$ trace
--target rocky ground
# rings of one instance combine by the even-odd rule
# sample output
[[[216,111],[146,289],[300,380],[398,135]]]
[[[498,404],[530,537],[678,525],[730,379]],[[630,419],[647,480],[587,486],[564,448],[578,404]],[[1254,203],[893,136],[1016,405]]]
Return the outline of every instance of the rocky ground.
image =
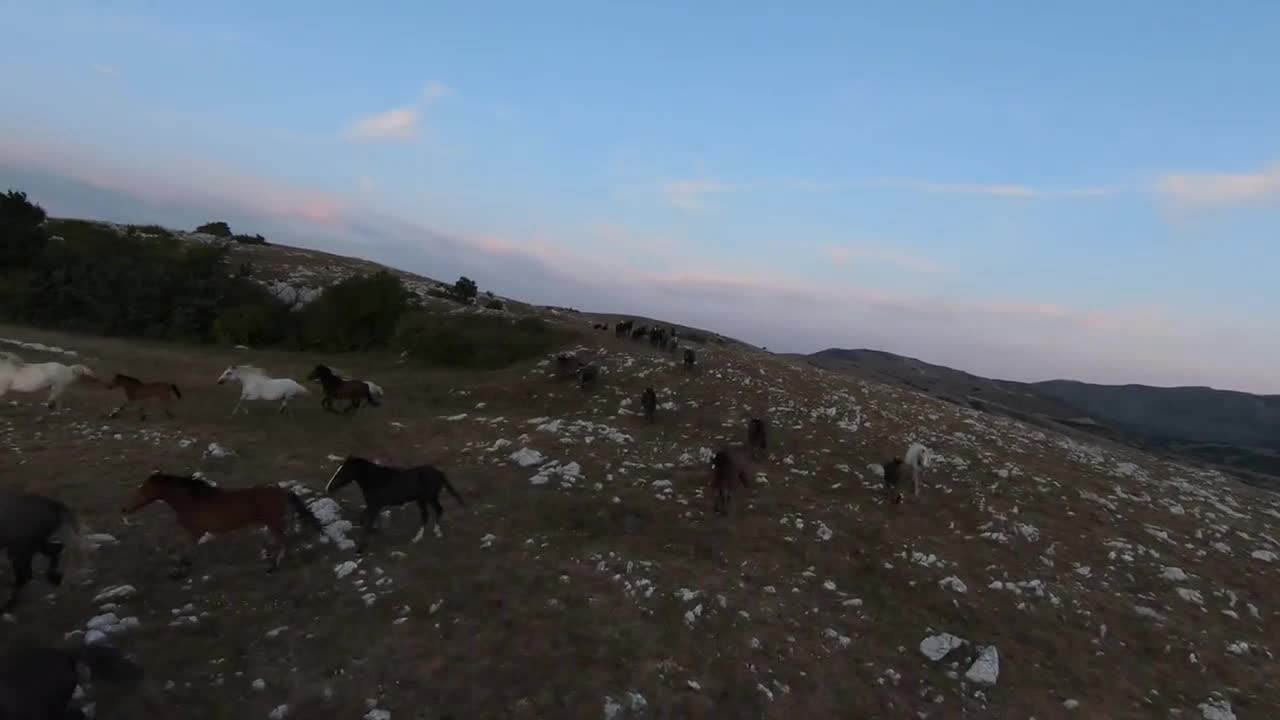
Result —
[[[1181,467],[1117,447],[1092,445],[882,385],[866,383],[739,347],[700,347],[698,370],[687,373],[668,355],[594,331],[584,317],[579,355],[604,369],[599,388],[587,393],[551,378],[550,358],[496,374],[423,371],[377,355],[335,358],[112,341],[0,327],[5,349],[31,360],[77,358],[103,373],[121,372],[178,383],[184,394],[177,421],[103,418],[120,400],[104,389],[75,387],[63,409],[48,413],[33,395],[0,400],[0,485],[55,495],[79,511],[96,548],[62,590],[33,582],[25,604],[0,623],[0,642],[106,640],[134,654],[149,674],[143,693],[121,698],[90,685],[82,698],[104,717],[265,718],[546,718],[735,717],[1264,718],[1278,715],[1275,592],[1280,571],[1280,498],[1212,473]],[[155,467],[203,474],[224,487],[285,482],[304,494],[327,525],[325,539],[302,541],[277,574],[266,575],[258,532],[226,536],[200,545],[190,578],[170,580],[171,556],[181,539],[171,510],[155,505],[124,522],[119,511],[138,482]],[[445,496],[444,536],[418,538],[417,509],[394,511],[364,557],[354,554],[350,524],[362,505],[356,489],[328,500],[318,492],[348,452],[393,464],[433,463],[445,470],[468,502],[464,509]],[[229,417],[238,393],[214,382],[226,365],[246,361],[298,380],[320,358],[382,385],[388,402],[347,417],[323,414],[314,395],[291,421],[260,405],[251,417]],[[725,519],[711,514],[707,464],[715,448],[745,440],[745,419],[755,412],[773,420],[771,453]],[[877,463],[917,440],[936,454],[921,495],[888,505],[880,493]],[[648,385],[659,392],[658,422],[647,426],[639,415],[639,394]]]

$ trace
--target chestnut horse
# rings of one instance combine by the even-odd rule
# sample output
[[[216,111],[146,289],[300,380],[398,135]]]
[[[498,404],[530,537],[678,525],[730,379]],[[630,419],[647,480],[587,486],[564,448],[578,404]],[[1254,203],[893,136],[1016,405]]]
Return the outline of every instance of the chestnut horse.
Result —
[[[122,509],[124,514],[131,514],[156,501],[164,501],[175,511],[179,523],[189,534],[195,544],[207,533],[221,534],[249,527],[265,527],[270,533],[277,547],[268,572],[275,571],[286,550],[286,511],[291,508],[307,527],[319,533],[323,531],[322,525],[298,495],[276,486],[260,486],[242,489],[224,490],[199,478],[170,475],[156,470],[140,484],[131,503]],[[185,554],[180,557],[179,573],[185,572],[192,564],[190,556]]]
[[[317,365],[307,377],[307,380],[320,382],[324,392],[322,406],[326,410],[333,412],[333,399],[344,399],[350,403],[343,411],[345,413],[353,412],[360,406],[361,402],[367,400],[372,407],[381,406],[380,392],[375,392],[375,385],[367,381],[341,378],[326,365]]]
[[[138,403],[141,420],[146,420],[146,401],[154,401],[160,404],[167,417],[174,419],[171,407],[173,401],[182,399],[182,395],[176,384],[164,382],[145,382],[133,377],[117,373],[107,385],[107,389],[124,388],[127,401],[109,414],[109,418],[116,417],[131,404]]]

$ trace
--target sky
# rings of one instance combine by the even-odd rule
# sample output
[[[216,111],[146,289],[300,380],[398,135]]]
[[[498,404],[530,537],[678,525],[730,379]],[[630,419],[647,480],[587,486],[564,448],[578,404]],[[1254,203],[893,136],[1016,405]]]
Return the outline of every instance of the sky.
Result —
[[[277,1],[201,3],[0,0],[0,188],[22,189],[53,214],[189,228],[216,218],[276,242],[357,255],[449,282],[464,273],[501,295],[601,312],[634,313],[700,326],[782,352],[811,352],[830,347],[881,349],[1001,379],[1193,385],[1280,394],[1277,260],[1280,220],[1280,3],[1026,2],[809,2],[802,7],[753,2],[351,3]]]

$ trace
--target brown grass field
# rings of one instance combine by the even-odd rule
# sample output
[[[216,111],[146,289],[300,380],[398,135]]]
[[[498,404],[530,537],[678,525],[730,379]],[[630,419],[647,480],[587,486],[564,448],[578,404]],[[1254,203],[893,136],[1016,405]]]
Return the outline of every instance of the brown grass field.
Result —
[[[142,692],[115,698],[104,686],[88,688],[99,718],[266,718],[282,704],[291,718],[360,718],[376,706],[397,720],[455,718],[1201,718],[1220,697],[1241,718],[1280,717],[1276,599],[1280,584],[1280,501],[1263,491],[1116,447],[1090,445],[929,399],[738,347],[702,347],[698,372],[686,373],[667,355],[592,330],[584,315],[580,353],[605,369],[598,390],[585,394],[533,363],[489,373],[423,370],[377,355],[324,357],[91,338],[0,327],[0,337],[72,348],[95,370],[177,383],[183,392],[176,420],[104,417],[123,397],[89,385],[72,387],[55,413],[40,407],[43,395],[8,395],[0,403],[0,487],[46,493],[72,505],[90,532],[112,534],[58,591],[37,578],[13,616],[0,621],[0,645],[28,641],[61,643],[103,610],[96,594],[127,583],[135,589],[111,611],[139,623],[110,638],[142,663],[148,675]],[[464,509],[445,495],[444,535],[415,542],[417,508],[399,508],[363,558],[295,531],[295,550],[276,574],[266,574],[261,534],[250,531],[200,544],[189,579],[168,576],[182,537],[169,508],[155,504],[123,523],[119,509],[149,471],[202,472],[226,488],[297,480],[318,492],[348,452],[393,464],[433,463],[446,471],[469,505]],[[262,402],[249,417],[229,417],[239,389],[214,383],[227,364],[248,362],[301,381],[318,360],[382,385],[387,403],[347,417],[322,413],[317,386],[289,419]],[[727,519],[712,515],[705,450],[744,441],[747,414],[767,411],[772,421],[771,458],[755,469],[764,479],[738,493]],[[938,454],[920,496],[887,505],[870,467],[916,439]],[[578,470],[533,484],[538,467],[519,467],[509,456],[525,446]],[[999,677],[993,686],[965,679],[979,645],[998,649]],[[935,663],[921,654],[921,641],[946,631],[969,642]],[[646,384],[659,392],[658,423],[647,427],[636,412]],[[363,505],[354,486],[337,498],[350,521]],[[221,460],[202,456],[214,442],[236,453]],[[17,349],[28,362],[60,357]],[[334,569],[349,560],[359,566],[341,579]]]

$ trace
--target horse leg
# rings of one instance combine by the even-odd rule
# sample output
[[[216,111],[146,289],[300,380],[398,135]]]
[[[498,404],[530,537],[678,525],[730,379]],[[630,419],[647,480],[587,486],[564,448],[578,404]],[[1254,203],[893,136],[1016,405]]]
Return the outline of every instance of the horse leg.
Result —
[[[231,416],[233,417],[239,412],[244,401],[245,397],[242,395],[237,403],[233,409]]]
[[[140,421],[146,421],[145,401],[141,401],[138,405],[140,416]]]
[[[426,501],[434,512],[434,519],[433,532],[437,538],[443,538],[443,532],[441,523],[443,512],[443,507],[439,500],[439,495],[430,498]],[[420,507],[423,501],[419,501]]]
[[[9,554],[14,574],[14,582],[11,594],[4,606],[0,608],[0,615],[7,613],[16,605],[23,588],[33,577],[32,565],[33,549],[24,547],[14,548],[9,548]]]
[[[356,551],[358,554],[363,553],[369,539],[369,536],[376,532],[376,522],[381,509],[379,506],[368,505],[365,509],[362,519],[362,535],[361,539],[357,545]]]
[[[46,572],[46,578],[51,585],[60,586],[63,579],[62,558],[64,547],[61,542],[51,540],[47,540],[39,548],[40,552],[45,555],[48,560],[48,566]]]
[[[125,403],[118,407],[108,414],[107,418],[112,419],[116,418],[123,410],[127,408],[130,403],[131,402],[127,401]]]
[[[347,413],[351,413],[358,409],[360,405],[360,400],[357,398],[352,398],[349,402],[348,407],[342,412]]]
[[[283,526],[283,521],[268,524],[268,529],[275,543],[277,550],[268,569],[268,573],[274,572],[279,566],[281,561],[285,555],[287,550],[286,539]]]

